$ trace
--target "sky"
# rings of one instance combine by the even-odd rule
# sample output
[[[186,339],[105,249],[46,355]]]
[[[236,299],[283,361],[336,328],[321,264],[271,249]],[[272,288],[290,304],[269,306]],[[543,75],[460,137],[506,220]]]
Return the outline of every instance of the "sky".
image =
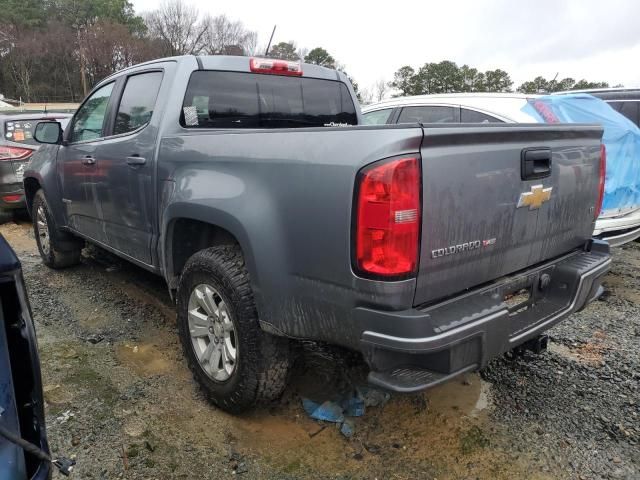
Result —
[[[577,80],[606,81],[613,85],[640,86],[640,1],[632,0],[469,0],[402,2],[359,1],[355,0],[291,1],[238,0],[231,2],[216,2],[209,0],[182,0],[211,15],[225,14],[233,20],[240,20],[250,29],[258,32],[260,45],[266,45],[273,26],[277,25],[273,42],[294,41],[297,46],[310,49],[319,46],[329,51],[362,87],[371,89],[379,79],[391,80],[395,71],[402,66],[409,65],[417,69],[425,63],[449,60],[483,70],[501,68],[510,73],[515,87],[539,75],[549,79],[571,77]],[[132,0],[136,13],[155,9],[164,0]]]

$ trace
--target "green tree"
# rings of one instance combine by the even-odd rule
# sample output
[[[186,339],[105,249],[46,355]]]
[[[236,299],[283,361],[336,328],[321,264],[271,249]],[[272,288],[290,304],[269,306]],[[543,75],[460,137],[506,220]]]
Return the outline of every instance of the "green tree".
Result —
[[[325,49],[320,47],[316,47],[311,50],[304,58],[304,62],[318,65],[323,66],[329,68],[336,68],[336,60]]]
[[[499,69],[489,70],[484,73],[485,79],[485,91],[490,92],[512,92],[511,88],[513,83],[509,75],[506,71]]]
[[[584,79],[579,80],[581,81],[576,82],[572,88],[573,90],[582,89],[607,88],[609,87],[609,82],[591,82]],[[622,87],[622,84],[617,86]]]
[[[416,87],[415,83],[416,81],[416,71],[410,66],[403,66],[395,72],[393,80],[389,84],[389,86],[399,91],[399,93],[393,96],[402,96],[415,95]]]
[[[297,52],[297,49],[294,42],[281,42],[272,46],[268,54],[268,57],[294,61],[301,60]]]
[[[19,31],[23,29],[41,27],[44,25],[47,16],[46,5],[42,0],[0,0],[0,39],[5,35],[10,35],[9,30]]]
[[[586,89],[595,88],[605,88],[610,85],[606,82],[591,82],[584,79],[577,82],[572,78],[568,77],[560,80],[548,80],[541,76],[537,76],[534,80],[525,82],[518,87],[517,91],[524,93],[536,94],[537,93],[551,93],[561,91]]]
[[[486,91],[486,81],[484,72],[480,72],[475,68],[470,67],[467,65],[463,65],[460,69],[460,75],[462,91],[465,92],[481,92]]]

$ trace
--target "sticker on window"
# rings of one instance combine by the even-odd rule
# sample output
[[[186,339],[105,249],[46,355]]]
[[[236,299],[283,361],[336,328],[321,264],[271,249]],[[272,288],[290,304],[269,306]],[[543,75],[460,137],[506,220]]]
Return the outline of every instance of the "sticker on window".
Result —
[[[14,140],[19,142],[25,140],[25,135],[23,130],[16,130],[14,133]]]
[[[183,106],[184,121],[186,126],[197,126],[199,122],[198,121],[198,114],[196,106]]]

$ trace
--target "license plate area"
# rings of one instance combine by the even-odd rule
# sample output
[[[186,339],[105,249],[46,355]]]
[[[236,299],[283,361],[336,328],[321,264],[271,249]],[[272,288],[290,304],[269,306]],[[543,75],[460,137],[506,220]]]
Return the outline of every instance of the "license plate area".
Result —
[[[509,311],[509,315],[513,316],[528,310],[532,303],[533,298],[531,285],[525,288],[516,289],[515,291],[505,294],[502,301],[507,305]]]

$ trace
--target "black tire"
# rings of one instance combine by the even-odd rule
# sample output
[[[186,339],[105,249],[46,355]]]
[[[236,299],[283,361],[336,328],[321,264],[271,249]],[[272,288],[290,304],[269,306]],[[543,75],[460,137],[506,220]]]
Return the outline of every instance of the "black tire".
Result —
[[[44,264],[51,268],[57,269],[72,266],[79,263],[84,242],[68,233],[61,231],[57,228],[47,203],[43,190],[41,189],[36,192],[34,197],[32,209],[32,221],[35,237],[39,252]],[[44,246],[45,240],[41,235],[38,224],[38,213],[41,208],[46,220],[45,228],[48,234],[48,247]]]
[[[3,224],[7,223],[13,220],[14,218],[14,212],[11,210],[0,209],[0,225]]]
[[[254,299],[243,257],[239,247],[222,246],[207,249],[194,254],[188,261],[181,276],[177,296],[178,326],[181,342],[190,370],[208,399],[216,406],[230,413],[239,413],[259,403],[280,397],[286,385],[291,362],[289,340],[268,334],[260,328]],[[234,326],[238,351],[237,362],[229,378],[224,381],[216,381],[207,374],[196,357],[189,329],[188,312],[189,300],[194,289],[201,284],[211,285],[217,291],[227,307]]]

